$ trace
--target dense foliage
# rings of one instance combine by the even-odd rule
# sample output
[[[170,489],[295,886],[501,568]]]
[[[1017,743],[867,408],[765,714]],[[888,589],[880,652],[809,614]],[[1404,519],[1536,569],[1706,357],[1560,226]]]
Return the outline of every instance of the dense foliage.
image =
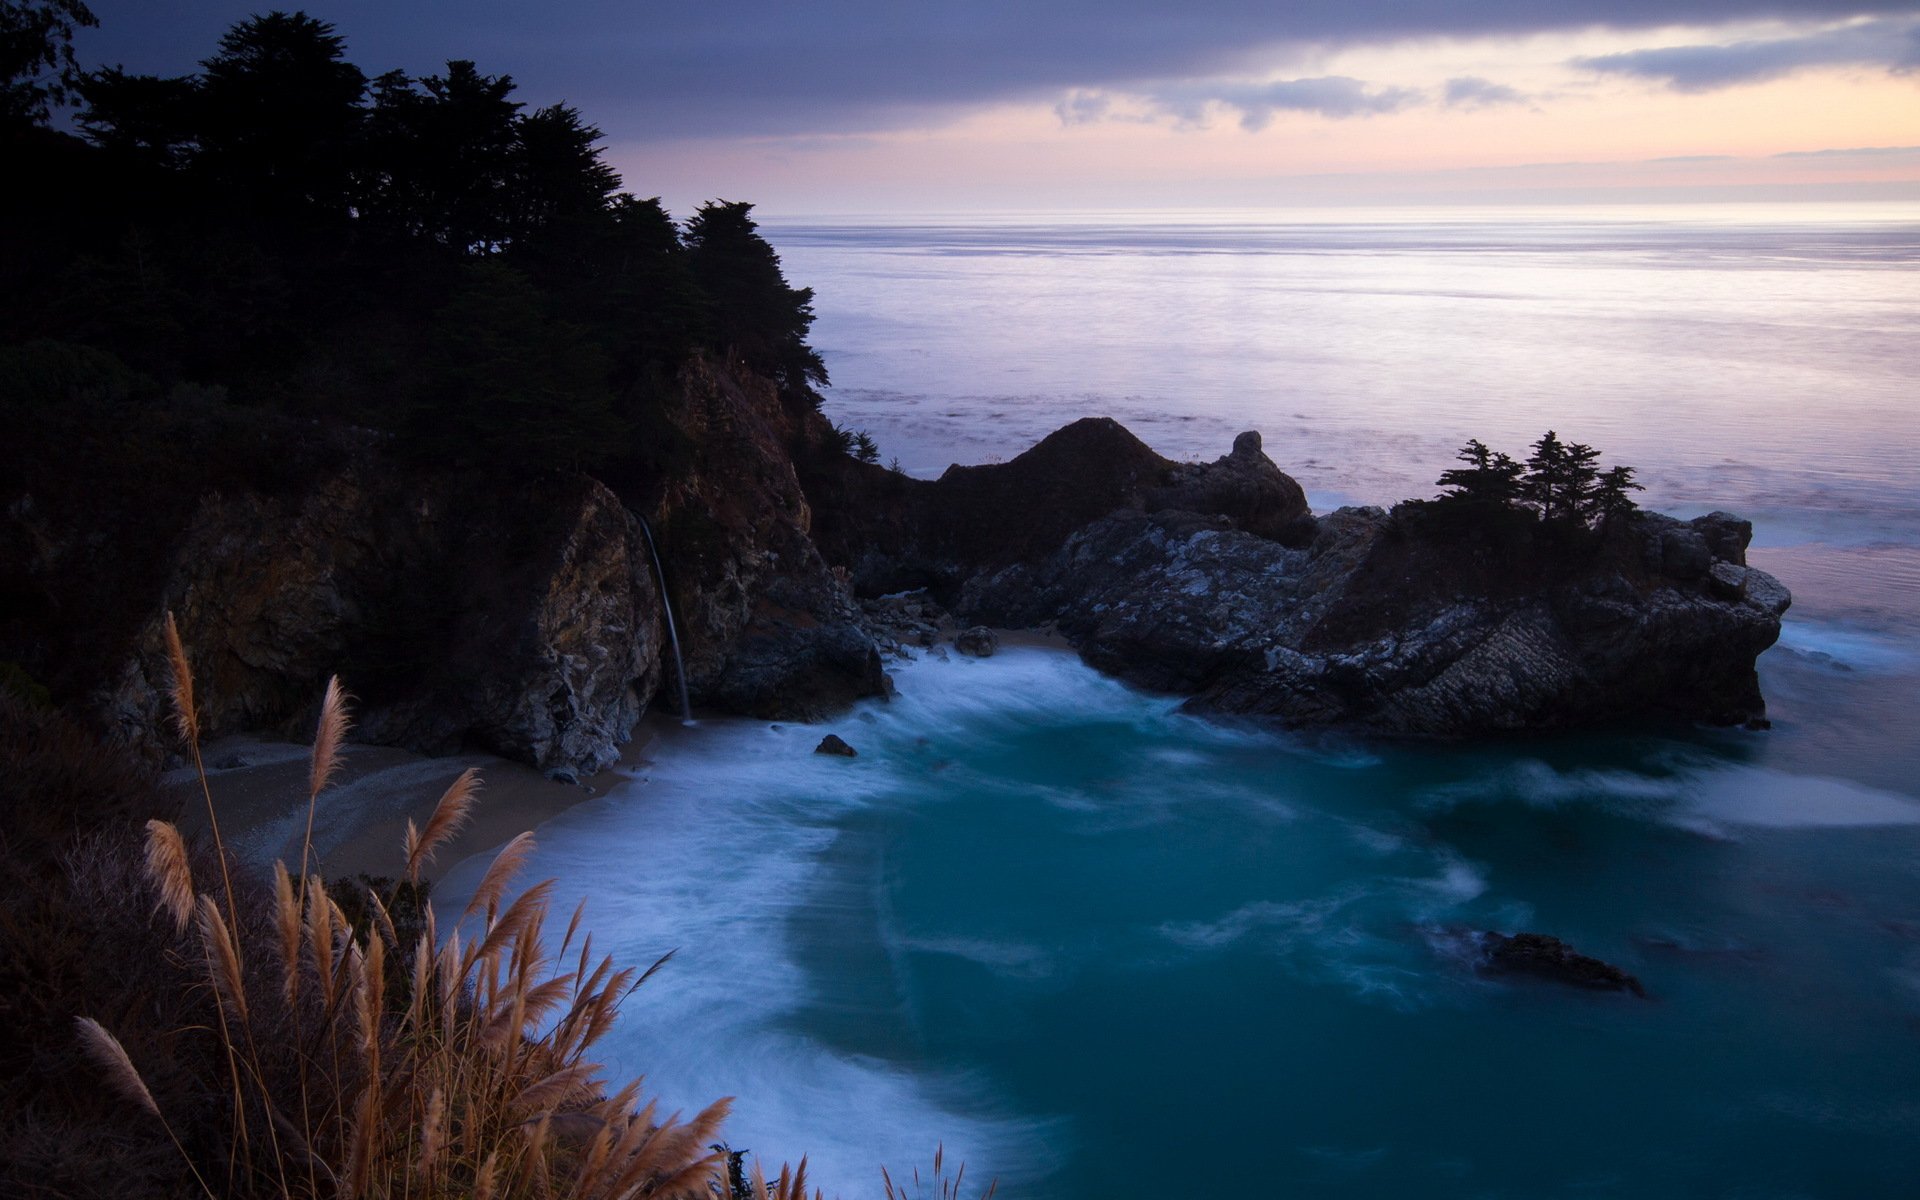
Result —
[[[1487,532],[1510,535],[1541,531],[1567,542],[1606,533],[1630,519],[1637,507],[1630,493],[1643,490],[1630,466],[1599,467],[1599,451],[1585,444],[1564,442],[1551,429],[1533,444],[1524,463],[1471,438],[1455,456],[1464,465],[1442,472],[1437,481],[1443,492],[1431,500],[1402,502],[1395,510],[1400,517],[1437,532]]]
[[[777,380],[791,404],[817,404],[825,367],[807,343],[812,293],[788,286],[746,203],[712,201],[680,228],[656,200],[632,197],[602,157],[601,133],[568,105],[532,109],[514,98],[514,80],[453,60],[440,75],[368,74],[350,61],[334,27],[300,12],[258,15],[231,28],[195,75],[173,78],[74,69],[66,39],[92,16],[75,0],[0,0],[6,110],[0,129],[23,182],[5,201],[10,232],[0,263],[0,338],[17,348],[14,377],[85,374],[73,389],[36,391],[39,403],[95,400],[105,379],[119,399],[154,403],[182,393],[394,432],[418,453],[473,463],[579,466],[648,459],[649,410],[678,367],[695,352],[730,358]],[[48,128],[50,107],[71,100],[84,140]]]

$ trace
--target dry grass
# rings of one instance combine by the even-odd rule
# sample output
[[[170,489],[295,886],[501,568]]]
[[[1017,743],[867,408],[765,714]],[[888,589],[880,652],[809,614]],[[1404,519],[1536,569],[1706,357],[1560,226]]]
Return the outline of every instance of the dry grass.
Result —
[[[357,930],[321,880],[277,865],[271,889],[236,890],[221,849],[216,889],[201,887],[176,827],[158,819],[147,824],[146,873],[181,961],[208,997],[222,1080],[197,1101],[224,1111],[221,1137],[175,1138],[176,1125],[208,1126],[207,1113],[169,1113],[118,1038],[101,1022],[79,1018],[78,1041],[112,1090],[162,1126],[205,1195],[436,1200],[441,1197],[700,1198],[738,1194],[725,1180],[726,1153],[714,1147],[731,1101],[722,1099],[687,1119],[642,1102],[637,1081],[609,1092],[589,1055],[625,998],[646,976],[591,956],[577,909],[560,945],[550,951],[544,941],[551,881],[510,895],[513,878],[534,849],[525,833],[500,850],[467,911],[471,925],[442,937],[429,908],[418,940],[401,945],[386,900],[369,893],[370,917]],[[473,802],[478,778],[468,771],[447,790],[422,833],[409,828],[403,851],[407,881],[457,832]],[[346,696],[335,679],[323,705],[310,782],[309,820],[336,768],[347,725]],[[177,722],[199,767],[192,673],[170,617],[167,627]],[[755,1167],[752,1197],[805,1200],[805,1162],[769,1183]]]

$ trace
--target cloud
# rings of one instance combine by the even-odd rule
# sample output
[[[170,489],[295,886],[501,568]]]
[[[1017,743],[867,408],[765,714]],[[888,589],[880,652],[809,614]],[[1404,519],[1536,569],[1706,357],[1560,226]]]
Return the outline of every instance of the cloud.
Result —
[[[1062,124],[1069,126],[1097,123],[1110,117],[1112,109],[1111,98],[1101,93],[1075,89],[1055,105],[1055,111]]]
[[[1204,125],[1209,110],[1217,106],[1238,112],[1241,128],[1256,133],[1270,125],[1277,114],[1288,112],[1307,113],[1337,119],[1389,114],[1419,102],[1424,97],[1418,90],[1398,87],[1371,88],[1361,80],[1336,75],[1261,83],[1208,83],[1149,92],[1151,105],[1187,126]]]
[[[1879,147],[1853,147],[1779,152],[1771,157],[1784,159],[1813,158],[1920,159],[1920,146],[1883,146]]]
[[[1860,22],[1791,37],[1742,41],[1721,45],[1708,44],[1654,48],[1573,60],[1575,66],[1605,74],[1623,75],[1661,82],[1677,92],[1697,93],[1774,79],[1814,66],[1861,65],[1907,72],[1920,66],[1920,19],[1902,18]]]
[[[329,0],[324,13],[347,38],[353,60],[368,70],[434,71],[448,58],[471,58],[489,73],[511,73],[531,103],[568,99],[621,141],[863,132],[935,124],[979,106],[1005,102],[1050,103],[1071,92],[1140,92],[1174,81],[1191,86],[1300,68],[1334,50],[1422,39],[1517,35],[1610,28],[1708,27],[1755,19],[1823,26],[1858,14],[1913,17],[1916,0],[1326,0],[1186,0],[1172,12],[1163,0],[969,0],[932,6],[885,0],[718,0],[672,4],[641,0]],[[256,0],[89,0],[102,28],[83,32],[76,49],[89,63],[124,63],[132,70],[183,73],[209,54],[224,28],[266,7]],[[1343,97],[1323,84],[1321,100],[1246,97],[1242,119],[1263,120],[1302,104],[1312,111],[1368,112],[1367,104],[1400,104],[1390,92]]]
[[[1510,86],[1497,84],[1480,77],[1468,76],[1448,79],[1443,88],[1442,103],[1449,108],[1474,109],[1508,105],[1525,105],[1530,103],[1530,97]]]

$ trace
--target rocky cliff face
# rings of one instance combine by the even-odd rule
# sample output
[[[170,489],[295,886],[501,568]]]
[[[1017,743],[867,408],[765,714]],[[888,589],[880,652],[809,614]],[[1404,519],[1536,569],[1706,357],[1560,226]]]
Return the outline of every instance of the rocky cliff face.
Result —
[[[637,523],[610,491],[587,477],[548,477],[503,490],[449,477],[395,481],[354,468],[299,496],[209,495],[202,500],[172,559],[171,570],[121,669],[98,700],[111,726],[128,742],[158,750],[165,742],[167,668],[161,634],[162,614],[174,610],[198,680],[207,734],[277,728],[305,737],[326,676],[337,672],[358,697],[358,738],[439,753],[475,744],[572,779],[610,764],[660,681],[661,609]]]
[[[307,738],[327,675],[338,673],[356,697],[357,738],[438,753],[473,745],[534,764],[560,778],[581,778],[609,764],[669,677],[664,607],[640,518],[651,518],[685,644],[689,686],[696,704],[729,712],[807,719],[882,690],[886,682],[849,590],[808,541],[809,511],[794,474],[791,447],[818,436],[819,415],[785,405],[769,383],[696,359],[666,399],[664,417],[681,452],[671,472],[623,482],[625,497],[590,477],[555,472],[516,478],[399,465],[375,438],[350,438],[267,482],[175,470],[166,480],[141,478],[142,447],[108,437],[86,449],[112,480],[98,486],[50,468],[2,493],[0,659],[21,662],[68,704],[91,710],[121,738],[158,757],[169,749],[161,620],[175,611],[196,673],[207,735],[258,729]],[[300,434],[281,425],[267,431],[293,455]]]
[[[881,694],[886,686],[878,652],[866,631],[844,574],[833,573],[811,540],[812,511],[795,470],[795,457],[822,439],[826,422],[808,407],[787,404],[766,379],[693,362],[666,414],[687,452],[665,478],[655,521],[674,605],[685,640],[689,690],[696,705],[773,719],[819,719],[861,697]]]

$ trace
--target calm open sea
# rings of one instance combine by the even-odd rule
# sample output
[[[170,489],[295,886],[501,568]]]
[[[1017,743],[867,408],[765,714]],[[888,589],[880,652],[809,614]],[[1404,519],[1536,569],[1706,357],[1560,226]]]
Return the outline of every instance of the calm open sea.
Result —
[[[640,964],[679,947],[606,1043],[609,1065],[685,1108],[737,1094],[734,1143],[775,1159],[808,1153],[830,1193],[877,1195],[880,1165],[924,1172],[937,1142],[1008,1196],[1687,1197],[1912,1197],[1920,1178],[1920,213],[1913,206],[1117,217],[769,224],[791,278],[818,291],[816,337],[835,379],[827,411],[916,475],[1014,454],[1071,418],[1111,414],[1168,456],[1213,458],[1249,427],[1320,508],[1425,495],[1457,444],[1474,435],[1518,455],[1546,427],[1640,469],[1648,505],[1686,516],[1724,507],[1755,520],[1753,558],[1796,592],[1781,644],[1761,660],[1773,731],[1644,730],[1448,748],[1383,745],[1202,722],[1042,648],[898,666],[899,697],[830,724],[862,752],[853,762],[811,755],[823,729],[725,720],[667,728],[630,780],[545,826],[532,877],[559,876],[563,911],[585,894],[597,946]],[[1640,974],[1648,1000],[1479,979],[1459,949],[1462,929],[1546,931]]]

